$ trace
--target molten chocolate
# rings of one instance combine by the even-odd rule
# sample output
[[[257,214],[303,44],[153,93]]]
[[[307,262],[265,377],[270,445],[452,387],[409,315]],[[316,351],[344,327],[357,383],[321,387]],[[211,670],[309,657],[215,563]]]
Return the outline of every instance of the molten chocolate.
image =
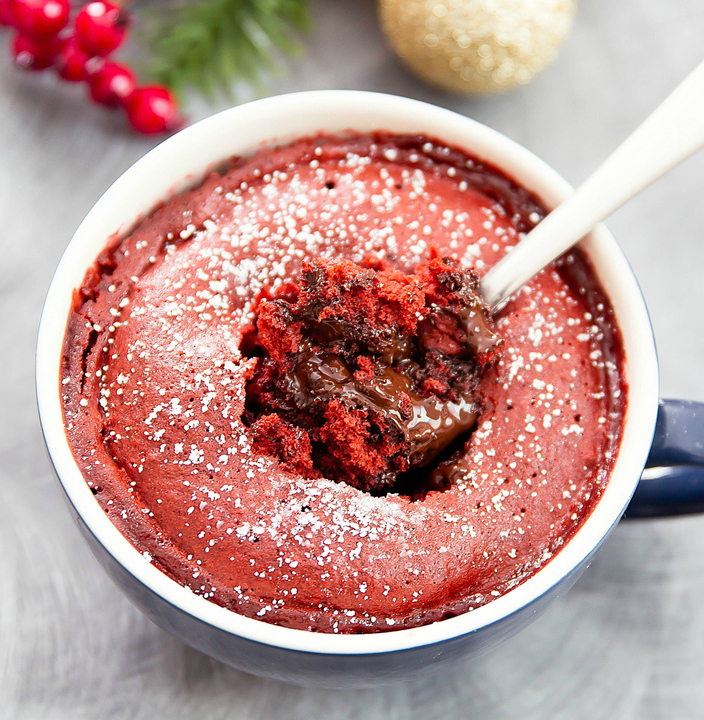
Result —
[[[401,472],[426,467],[459,436],[468,432],[476,422],[480,408],[476,391],[482,374],[495,358],[500,341],[476,291],[478,278],[447,260],[433,259],[417,267],[411,276],[387,269],[377,271],[340,258],[332,260],[316,260],[304,266],[300,288],[286,287],[283,294],[297,301],[281,299],[261,302],[257,324],[263,332],[251,336],[247,342],[265,356],[248,389],[248,409],[260,450],[272,452],[288,467],[313,467],[355,487],[378,493],[393,488]],[[308,434],[312,461],[292,456],[288,448],[272,444],[256,421],[264,415],[269,431],[272,413]],[[349,450],[351,426],[327,423],[331,401],[339,412],[356,416],[354,442],[364,456],[359,463]],[[367,460],[368,454],[379,455],[376,471],[370,475]],[[411,297],[413,312],[399,306],[399,296]],[[434,371],[434,382],[423,382],[428,371]],[[271,332],[272,328],[288,328],[288,333]]]
[[[355,380],[353,372],[339,356],[320,354],[313,350],[306,350],[296,362],[293,370],[285,376],[297,407],[303,409],[318,401],[340,398],[348,405],[363,407],[386,417],[394,428],[402,434],[407,445],[411,466],[425,466],[459,435],[471,429],[478,415],[478,404],[474,398],[460,396],[456,402],[441,399],[435,396],[423,397],[413,386],[411,379],[400,371],[387,366],[379,368],[377,376],[370,380]],[[410,399],[410,410],[406,399]]]

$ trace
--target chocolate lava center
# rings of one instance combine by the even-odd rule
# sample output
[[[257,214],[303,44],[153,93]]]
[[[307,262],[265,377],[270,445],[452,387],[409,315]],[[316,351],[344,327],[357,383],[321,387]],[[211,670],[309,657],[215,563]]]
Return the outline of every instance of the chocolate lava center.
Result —
[[[457,440],[472,431],[481,408],[479,379],[494,357],[500,341],[477,294],[477,278],[449,261],[436,258],[418,267],[410,276],[389,269],[364,267],[345,260],[318,260],[305,266],[299,286],[288,285],[282,297],[259,303],[255,328],[244,343],[250,355],[258,357],[257,367],[247,388],[246,421],[250,424],[257,450],[277,457],[288,469],[310,476],[322,475],[377,494],[401,489],[411,495],[430,488],[439,489],[449,477],[446,460],[434,469],[430,466]],[[403,482],[412,470],[415,483]]]
[[[428,464],[460,434],[472,429],[478,414],[478,407],[473,395],[461,396],[454,402],[431,395],[425,398],[418,392],[411,378],[404,374],[403,367],[393,368],[378,362],[377,373],[373,378],[356,380],[350,365],[338,356],[309,349],[303,352],[296,362],[293,370],[285,374],[285,381],[298,408],[307,409],[313,404],[339,398],[345,406],[362,408],[385,417],[389,425],[402,435],[408,449],[410,465],[420,467]]]

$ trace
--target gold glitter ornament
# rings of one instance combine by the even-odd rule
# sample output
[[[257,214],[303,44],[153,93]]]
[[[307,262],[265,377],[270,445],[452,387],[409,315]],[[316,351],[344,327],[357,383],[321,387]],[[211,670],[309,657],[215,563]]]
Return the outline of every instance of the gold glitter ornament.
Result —
[[[571,30],[575,9],[575,0],[379,0],[379,16],[382,29],[395,51],[416,75],[445,89],[460,93],[499,93],[531,81],[533,77],[556,57],[558,49]]]

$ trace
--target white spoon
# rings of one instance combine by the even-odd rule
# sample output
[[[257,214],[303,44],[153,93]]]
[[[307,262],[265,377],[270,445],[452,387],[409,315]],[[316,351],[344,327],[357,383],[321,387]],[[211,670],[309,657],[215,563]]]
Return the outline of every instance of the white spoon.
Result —
[[[515,292],[536,274],[574,245],[600,222],[638,193],[704,145],[704,62],[702,62],[566,201],[553,210],[508,254],[485,275],[480,284],[480,294],[494,313],[500,310]]]

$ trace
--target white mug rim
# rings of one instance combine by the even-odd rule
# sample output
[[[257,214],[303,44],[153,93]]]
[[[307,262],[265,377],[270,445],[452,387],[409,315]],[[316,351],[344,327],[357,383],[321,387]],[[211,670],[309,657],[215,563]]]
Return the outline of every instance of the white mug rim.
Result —
[[[553,207],[573,191],[563,178],[531,152],[496,131],[451,111],[408,98],[363,91],[323,90],[276,96],[228,109],[199,122],[170,137],[135,163],[102,195],[76,231],[59,264],[46,297],[39,330],[36,361],[36,387],[40,419],[50,457],[70,503],[95,538],[125,570],[168,603],[210,625],[243,638],[284,649],[334,655],[360,655],[393,652],[449,640],[497,623],[535,601],[566,577],[583,566],[622,515],[638,482],[651,443],[657,414],[658,376],[654,339],[645,304],[632,271],[613,236],[601,225],[581,245],[592,260],[612,302],[624,341],[628,399],[622,443],[609,482],[595,508],[579,530],[543,568],[508,593],[471,612],[417,628],[354,635],[315,633],[287,628],[245,617],[201,598],[157,569],[112,525],[81,474],[68,445],[61,412],[59,371],[62,345],[72,290],[113,234],[122,234],[157,203],[138,208],[138,188],[162,188],[159,200],[205,173],[207,169],[235,154],[254,151],[258,145],[323,132],[387,130],[395,133],[418,132],[462,148],[498,167]],[[236,126],[262,137],[233,152]],[[113,219],[124,205],[136,212],[125,211],[118,226]],[[268,132],[273,117],[281,124],[280,132]],[[112,231],[104,233],[105,223],[111,222]],[[338,118],[324,122],[326,116]]]

